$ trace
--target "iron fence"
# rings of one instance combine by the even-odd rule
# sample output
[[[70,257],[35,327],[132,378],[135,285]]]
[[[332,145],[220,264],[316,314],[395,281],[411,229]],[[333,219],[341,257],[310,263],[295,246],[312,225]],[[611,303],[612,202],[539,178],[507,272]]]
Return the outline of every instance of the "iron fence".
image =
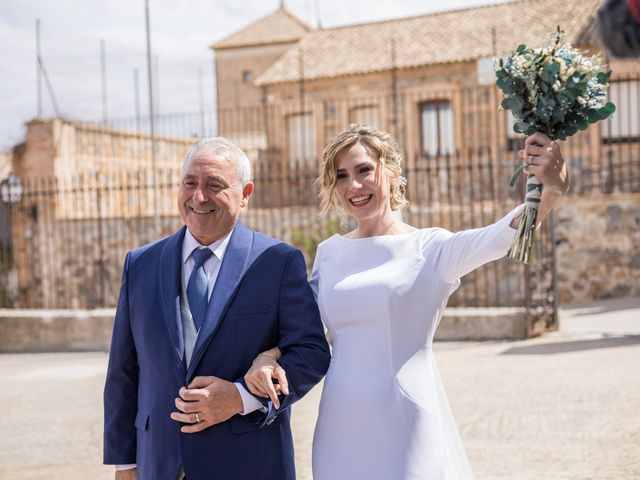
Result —
[[[261,106],[223,109],[164,116],[156,122],[158,135],[152,144],[145,119],[110,120],[108,125],[63,121],[54,135],[55,158],[48,177],[35,169],[23,174],[23,194],[20,202],[0,206],[0,306],[27,308],[91,308],[115,306],[124,252],[175,231],[181,226],[176,204],[180,164],[195,136],[217,134],[229,137],[245,150],[253,164],[256,189],[242,218],[250,227],[301,247],[310,267],[318,242],[347,228],[334,216],[320,217],[318,209],[318,153],[330,137],[351,122],[363,122],[391,131],[403,146],[410,207],[404,212],[406,221],[417,227],[443,227],[453,231],[490,224],[518,203],[523,190],[506,188],[524,138],[511,132],[509,115],[496,109],[500,99],[494,87],[463,87],[455,85],[327,99],[310,92],[305,97],[266,102]],[[618,116],[573,137],[561,146],[572,176],[570,196],[640,191],[640,83],[638,78],[618,78],[609,95],[618,105]],[[527,268],[504,258],[465,276],[462,288],[451,297],[450,305],[477,307],[527,305],[527,315],[552,323],[555,313],[553,220],[549,218],[539,236],[535,263]]]
[[[176,202],[180,171],[176,169],[162,169],[154,178],[148,170],[109,172],[65,178],[54,177],[24,180],[21,202],[5,205],[11,224],[11,247],[0,250],[0,265],[3,269],[0,299],[2,307],[39,308],[94,308],[115,306],[122,264],[126,251],[172,233],[182,226]],[[490,191],[481,186],[505,183],[512,168],[511,164],[497,165],[487,161],[488,157],[471,164],[460,165],[443,161],[407,169],[406,174],[410,192],[415,191],[416,200],[404,213],[406,220],[417,227],[437,226],[455,230],[486,225],[497,219],[517,203],[504,189]],[[318,208],[317,172],[301,167],[282,174],[256,169],[254,180],[257,189],[241,219],[252,228],[287,241],[302,249],[310,267],[318,243],[331,235],[349,229],[334,216],[321,217]],[[465,278],[465,287],[452,298],[452,304],[470,306],[515,306],[524,303],[523,269],[514,262],[503,260],[482,268]]]

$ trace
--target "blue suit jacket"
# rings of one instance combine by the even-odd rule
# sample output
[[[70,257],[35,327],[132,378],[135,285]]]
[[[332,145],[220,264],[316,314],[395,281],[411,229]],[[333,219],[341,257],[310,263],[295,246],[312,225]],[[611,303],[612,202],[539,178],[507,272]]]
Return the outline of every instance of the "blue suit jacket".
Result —
[[[189,480],[212,479],[251,479],[278,480],[295,478],[293,448],[289,422],[289,405],[307,393],[325,375],[330,358],[317,306],[307,281],[304,259],[300,252],[287,244],[251,231],[238,222],[230,239],[211,298],[205,322],[198,336],[189,368],[185,368],[183,336],[179,305],[182,243],[186,227],[171,236],[128,253],[125,262],[119,300],[116,313],[104,395],[104,464],[137,464],[139,479],[176,480],[181,464]],[[267,401],[268,413],[255,412],[246,416],[236,415],[227,421],[194,434],[181,434],[179,424],[170,418],[179,389],[197,376],[213,375],[231,381],[239,381],[257,354],[276,345],[283,353],[280,362],[287,372],[290,392],[277,412]]]

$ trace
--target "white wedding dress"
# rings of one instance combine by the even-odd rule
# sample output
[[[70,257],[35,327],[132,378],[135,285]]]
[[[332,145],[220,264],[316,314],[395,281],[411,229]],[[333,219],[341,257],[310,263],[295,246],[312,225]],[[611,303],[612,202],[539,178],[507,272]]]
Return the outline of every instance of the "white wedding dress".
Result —
[[[467,480],[473,476],[441,383],[432,349],[433,337],[450,295],[459,285],[459,278],[483,264],[506,255],[516,231],[508,226],[519,207],[496,223],[484,228],[453,233],[437,228],[420,229],[408,234],[352,239],[334,235],[319,246],[310,284],[316,293],[322,318],[330,334],[333,358],[325,379],[313,443],[313,480]]]

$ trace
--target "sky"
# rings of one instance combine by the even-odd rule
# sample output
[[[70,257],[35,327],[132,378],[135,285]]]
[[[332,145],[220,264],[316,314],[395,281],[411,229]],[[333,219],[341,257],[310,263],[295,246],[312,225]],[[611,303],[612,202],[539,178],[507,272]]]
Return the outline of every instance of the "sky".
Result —
[[[99,120],[103,118],[101,59],[101,41],[104,41],[106,73],[106,116],[110,119],[136,117],[134,70],[138,71],[140,109],[144,115],[148,109],[144,0],[1,0],[0,11],[0,150],[5,150],[24,140],[25,123],[37,115],[36,45],[36,19],[40,20],[41,55],[62,117],[84,120]],[[157,87],[156,110],[162,115],[215,109],[215,81],[213,53],[209,46],[279,8],[281,0],[149,0],[151,43],[154,60],[153,76]],[[500,3],[504,0],[335,0],[287,0],[284,7],[311,26],[318,26],[318,18],[324,28],[418,15],[473,6]],[[54,110],[45,82],[42,81],[42,116],[53,116]]]

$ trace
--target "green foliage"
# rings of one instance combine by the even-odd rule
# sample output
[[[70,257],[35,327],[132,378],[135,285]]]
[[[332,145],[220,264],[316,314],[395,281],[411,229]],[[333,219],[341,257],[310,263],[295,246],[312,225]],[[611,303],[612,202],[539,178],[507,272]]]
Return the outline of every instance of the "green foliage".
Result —
[[[516,121],[513,127],[515,132],[530,135],[536,132],[541,132],[553,139],[564,140],[581,130],[587,129],[589,125],[610,117],[615,111],[615,106],[610,102],[602,104],[612,71],[601,71],[602,66],[599,57],[589,57],[570,45],[562,42],[563,34],[558,26],[558,31],[545,48],[528,49],[525,45],[519,45],[514,53],[499,61],[496,73],[497,78],[496,85],[506,95],[500,106],[506,110],[511,110]]]
[[[303,252],[309,268],[313,265],[318,245],[327,238],[340,231],[338,219],[332,218],[328,218],[326,223],[321,224],[320,228],[311,224],[305,224],[299,227],[292,228],[291,233],[292,244]]]

